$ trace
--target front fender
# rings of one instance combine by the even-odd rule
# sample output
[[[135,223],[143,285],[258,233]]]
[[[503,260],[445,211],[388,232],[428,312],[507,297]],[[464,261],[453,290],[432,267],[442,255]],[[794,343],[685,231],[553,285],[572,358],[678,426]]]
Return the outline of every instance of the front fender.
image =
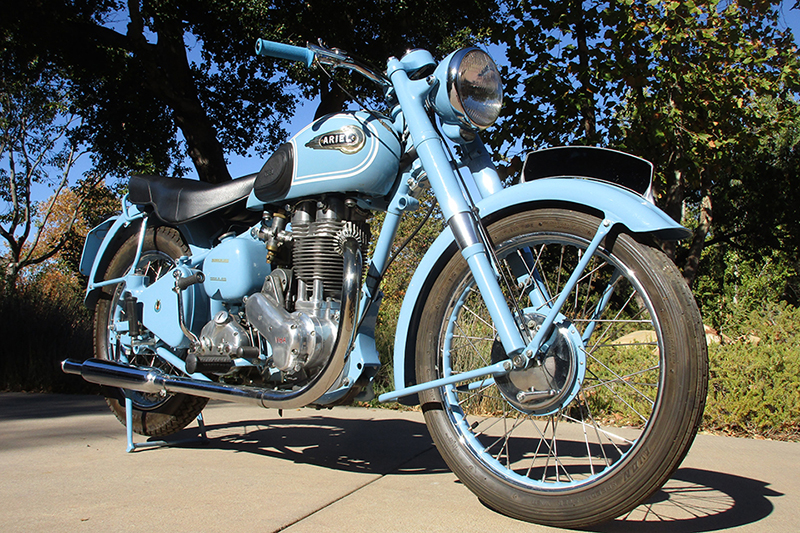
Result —
[[[692,234],[643,197],[627,189],[601,181],[571,178],[543,178],[509,187],[480,201],[477,205],[482,220],[489,223],[503,215],[524,209],[535,209],[541,205],[557,203],[589,208],[602,213],[605,219],[625,227],[630,233],[653,234],[664,240],[680,240]],[[416,384],[413,340],[416,336],[424,295],[435,280],[438,273],[457,248],[451,231],[448,226],[439,236],[422,259],[407,289],[398,319],[393,358],[394,386],[397,390]]]

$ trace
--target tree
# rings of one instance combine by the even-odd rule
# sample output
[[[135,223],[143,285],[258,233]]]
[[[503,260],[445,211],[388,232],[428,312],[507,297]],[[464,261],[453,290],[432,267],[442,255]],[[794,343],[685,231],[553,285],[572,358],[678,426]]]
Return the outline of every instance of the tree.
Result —
[[[70,175],[82,149],[72,135],[78,127],[75,117],[69,111],[69,91],[63,80],[51,71],[33,69],[13,80],[3,79],[0,83],[0,177],[0,200],[3,206],[0,212],[0,234],[8,247],[3,259],[4,288],[13,291],[21,271],[27,267],[40,264],[54,257],[67,243],[73,226],[78,219],[83,199],[76,196],[75,204],[65,209],[61,201],[69,189]],[[37,185],[51,190],[52,194],[49,200],[37,203],[33,200],[32,189]],[[62,232],[45,237],[45,230],[55,219],[59,219]],[[99,180],[88,178],[81,183],[81,189],[86,192],[94,188]]]
[[[545,0],[507,0],[492,33],[493,40],[506,48],[507,64],[501,67],[508,97],[501,119],[499,131],[493,138],[494,144],[514,151],[576,143],[593,145],[606,143],[609,121],[613,120],[615,105],[624,96],[626,64],[628,60],[620,50],[622,44],[615,44],[630,22],[625,9],[619,3]]]
[[[191,159],[201,181],[220,182],[230,179],[225,160],[226,152],[244,154],[253,147],[263,154],[287,138],[283,125],[294,110],[297,93],[306,97],[321,94],[325,108],[336,109],[345,97],[335,89],[315,81],[301,68],[253,56],[254,40],[259,37],[301,45],[319,38],[379,63],[412,47],[437,47],[443,43],[459,41],[479,30],[493,11],[494,0],[458,3],[441,0],[400,2],[339,0],[292,2],[280,0],[85,0],[81,1],[37,0],[9,5],[0,24],[5,47],[13,46],[22,60],[39,60],[58,65],[75,85],[77,114],[83,119],[82,132],[101,171],[123,174],[131,170],[179,175],[187,171],[181,165],[185,152]]]
[[[800,172],[800,104],[793,99],[778,103],[768,98],[761,102],[762,114],[773,117],[763,132],[757,132],[758,144],[753,150],[738,154],[737,164],[724,171],[717,180],[725,185],[713,188],[714,226],[706,241],[695,287],[701,300],[707,300],[713,314],[731,304],[736,304],[741,285],[756,288],[750,292],[750,302],[785,301],[796,306],[800,303],[800,191],[795,183]]]
[[[682,264],[685,278],[691,283],[695,277],[705,241],[714,228],[714,197],[723,198],[730,181],[723,177],[747,171],[745,154],[752,154],[769,127],[787,120],[788,95],[798,88],[798,63],[790,32],[778,30],[778,2],[620,0],[613,2],[575,1],[559,6],[552,2],[531,2],[522,9],[506,9],[509,31],[502,36],[522,51],[509,51],[511,94],[518,94],[503,119],[515,135],[522,136],[522,149],[569,142],[617,146],[654,162],[657,170],[656,193],[659,204],[670,216],[694,229],[691,245],[679,251],[669,244],[664,249]],[[779,104],[774,113],[765,114],[760,104],[767,97]],[[518,150],[505,135],[494,141]],[[545,13],[536,20],[537,9]]]
[[[743,175],[752,170],[753,155],[758,151],[759,139],[772,133],[791,117],[790,95],[798,86],[798,66],[791,34],[778,31],[775,4],[768,2],[713,2],[662,2],[656,10],[643,8],[641,17],[650,19],[645,25],[652,59],[648,84],[633,90],[630,105],[635,110],[623,127],[626,146],[653,160],[660,169],[662,204],[668,214],[679,221],[684,213],[694,213],[693,220],[683,220],[694,229],[694,237],[683,255],[684,275],[690,283],[694,280],[706,239],[715,226],[714,199],[725,197],[735,175]],[[779,104],[773,112],[765,112],[762,103],[766,97]],[[685,210],[688,201],[695,209]]]

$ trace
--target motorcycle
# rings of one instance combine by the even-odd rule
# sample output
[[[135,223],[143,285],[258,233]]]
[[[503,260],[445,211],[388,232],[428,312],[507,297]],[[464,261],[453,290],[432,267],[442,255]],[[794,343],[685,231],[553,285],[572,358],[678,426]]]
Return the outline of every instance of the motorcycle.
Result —
[[[388,60],[385,72],[321,44],[301,47],[259,39],[256,53],[329,69],[346,69],[363,75],[382,89],[390,111],[342,112],[318,118],[277,149],[258,172],[220,185],[154,176],[132,176],[120,212],[89,232],[79,268],[89,278],[85,301],[94,311],[94,357],[85,361],[64,360],[62,370],[102,385],[112,411],[131,431],[157,439],[179,431],[199,415],[210,398],[244,402],[268,408],[327,407],[374,399],[372,384],[381,362],[374,342],[382,279],[395,255],[393,244],[403,214],[419,209],[424,193],[435,197],[446,225],[417,266],[406,291],[397,321],[393,358],[394,389],[377,396],[380,402],[399,401],[420,406],[438,451],[459,479],[490,507],[515,518],[561,527],[585,527],[626,513],[662,486],[687,454],[702,416],[707,385],[707,353],[699,311],[677,268],[656,246],[656,241],[685,239],[690,233],[653,205],[652,164],[629,154],[596,147],[556,147],[527,154],[518,184],[505,187],[479,134],[498,120],[504,94],[498,69],[486,51],[472,47],[455,51],[439,62],[422,49]],[[373,240],[369,223],[374,212],[385,213],[378,236]]]

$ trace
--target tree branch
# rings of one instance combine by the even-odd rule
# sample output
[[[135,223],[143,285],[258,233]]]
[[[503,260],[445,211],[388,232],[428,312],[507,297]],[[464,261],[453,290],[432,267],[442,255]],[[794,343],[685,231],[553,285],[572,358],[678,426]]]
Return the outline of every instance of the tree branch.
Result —
[[[77,158],[75,156],[75,146],[71,145],[64,168],[62,172],[62,178],[60,183],[51,197],[49,203],[41,220],[33,242],[24,258],[20,262],[25,266],[32,264],[36,264],[54,255],[66,240],[68,234],[73,225],[78,213],[78,207],[75,211],[69,224],[69,229],[62,234],[62,244],[55,246],[51,253],[46,257],[39,259],[31,259],[35,252],[38,245],[44,228],[46,227],[56,202],[63,189],[67,186],[70,172]]]

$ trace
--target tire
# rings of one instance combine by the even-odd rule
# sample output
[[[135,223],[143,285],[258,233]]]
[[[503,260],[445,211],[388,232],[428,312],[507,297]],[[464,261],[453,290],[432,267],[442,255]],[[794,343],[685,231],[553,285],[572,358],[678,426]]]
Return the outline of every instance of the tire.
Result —
[[[585,527],[611,519],[631,510],[663,485],[687,453],[701,420],[707,389],[707,349],[700,315],[690,291],[675,266],[664,254],[624,234],[608,235],[561,310],[549,348],[537,366],[512,371],[508,376],[428,390],[420,394],[423,412],[438,450],[459,479],[490,507],[515,518],[558,527]],[[503,270],[517,285],[505,290],[508,300],[516,299],[531,337],[543,319],[542,302],[553,301],[602,221],[585,213],[563,209],[545,209],[508,215],[487,227]],[[416,344],[416,374],[420,383],[507,359],[468,268],[457,250],[444,263],[429,291],[420,315]],[[602,293],[608,287],[614,288],[598,323],[589,319]],[[541,278],[537,283],[532,264]]]
[[[107,396],[107,403],[120,422],[125,426],[125,396],[130,397],[133,403],[133,431],[144,436],[155,437],[165,437],[182,429],[195,419],[207,403],[208,399],[182,394],[169,394],[164,396],[120,389],[116,389],[116,393]],[[124,342],[128,329],[121,300],[126,286],[122,283],[104,288],[95,308],[93,328],[94,352],[96,358],[118,361],[124,356],[130,364],[145,367],[156,367],[172,375],[180,372],[157,356],[152,349],[145,349],[134,355]],[[177,258],[190,254],[189,249],[176,229],[167,227],[148,228],[137,270],[148,275],[150,284],[164,275],[173,267]],[[134,235],[122,244],[109,264],[104,279],[111,279],[125,275],[134,261],[138,242],[138,235]],[[153,337],[150,332],[142,327],[142,338]]]

